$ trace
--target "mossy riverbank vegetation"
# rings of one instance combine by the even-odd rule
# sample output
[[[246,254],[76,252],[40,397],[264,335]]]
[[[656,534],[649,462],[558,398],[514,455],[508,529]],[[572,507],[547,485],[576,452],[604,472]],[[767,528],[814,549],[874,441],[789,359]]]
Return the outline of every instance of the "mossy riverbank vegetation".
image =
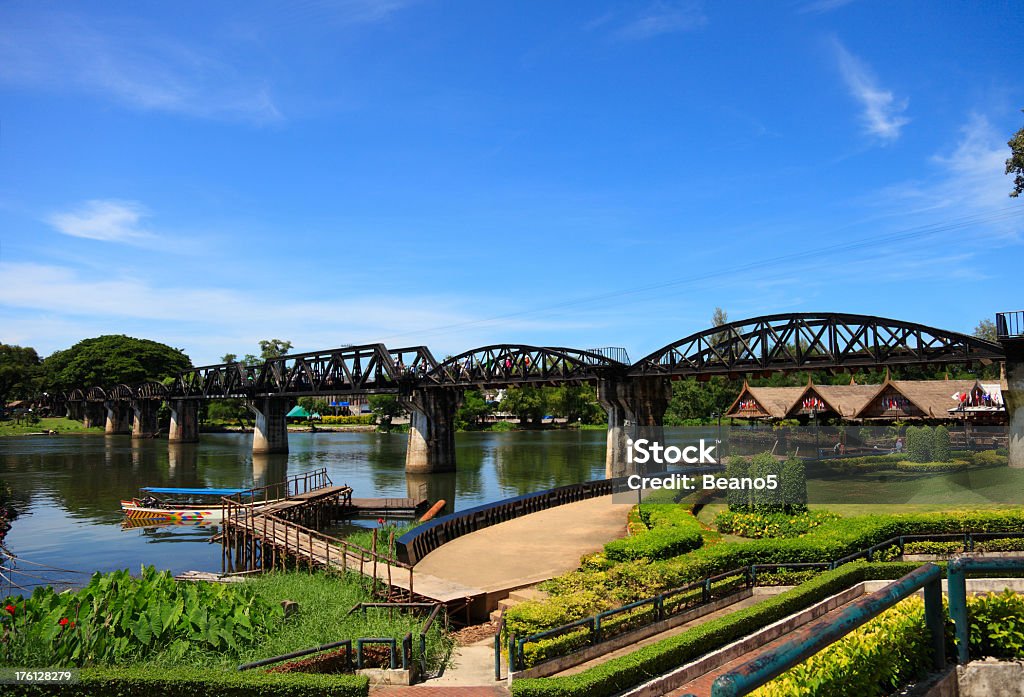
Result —
[[[149,567],[134,576],[125,571],[96,575],[81,590],[58,593],[45,586],[26,597],[12,596],[5,599],[0,614],[0,667],[81,667],[99,670],[98,676],[128,670],[128,674],[171,677],[188,674],[194,683],[246,682],[236,671],[239,665],[347,639],[394,637],[400,647],[407,632],[417,636],[425,618],[398,610],[370,608],[350,613],[356,605],[375,601],[366,581],[354,574],[291,572],[274,572],[233,584],[177,582],[168,574]],[[422,659],[429,670],[438,670],[446,661],[453,643],[443,622],[434,622],[426,636],[425,653],[420,657],[418,642],[413,642],[414,661]],[[365,694],[365,680],[350,678],[322,684],[356,689],[336,694]],[[263,694],[264,671],[244,672],[255,694]],[[266,694],[295,694],[305,679],[298,673],[290,692],[267,688]],[[373,651],[368,666],[387,659],[386,652]],[[286,676],[269,681],[279,687],[290,684]],[[282,601],[296,602],[295,610],[285,613]],[[341,672],[341,657],[325,672]]]

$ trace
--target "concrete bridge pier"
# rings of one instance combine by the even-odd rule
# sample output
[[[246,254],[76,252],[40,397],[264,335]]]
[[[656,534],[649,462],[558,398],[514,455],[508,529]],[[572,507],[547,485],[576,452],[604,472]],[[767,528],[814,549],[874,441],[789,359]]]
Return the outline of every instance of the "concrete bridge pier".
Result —
[[[85,413],[85,406],[83,402],[77,401],[68,401],[65,403],[66,413],[66,418],[73,420],[84,421]]]
[[[131,429],[129,416],[131,411],[131,407],[129,403],[122,401],[109,401],[104,403],[106,411],[105,428],[105,433],[109,435],[118,434],[127,434],[131,433]]]
[[[269,397],[247,403],[248,408],[255,414],[255,423],[252,453],[288,453],[288,439],[286,415],[290,408],[290,402],[289,398]]]
[[[670,379],[660,377],[636,377],[632,378],[610,378],[600,380],[598,384],[598,399],[608,415],[608,427],[606,458],[606,478],[616,478],[635,473],[637,467],[627,464],[628,441],[645,438],[653,442],[664,443],[664,415],[672,394]]]
[[[1009,467],[1024,468],[1024,338],[1000,338],[1006,354],[1006,369],[1007,389],[1003,394],[1008,417],[1008,433]]]
[[[157,414],[160,405],[160,401],[145,399],[140,399],[132,401],[131,405],[134,411],[134,421],[131,433],[133,439],[150,438],[155,437],[158,431]]]
[[[399,401],[410,414],[410,427],[405,468],[407,473],[425,473],[452,472],[456,470],[455,442],[455,414],[463,398],[462,390],[450,388],[428,387],[413,390],[412,395],[399,397]]]
[[[195,400],[170,400],[171,416],[169,430],[169,443],[194,443],[199,441],[198,422],[198,412],[199,402]]]
[[[82,410],[83,414],[83,426],[86,428],[94,428],[105,427],[106,421],[106,410],[102,402],[85,402]]]

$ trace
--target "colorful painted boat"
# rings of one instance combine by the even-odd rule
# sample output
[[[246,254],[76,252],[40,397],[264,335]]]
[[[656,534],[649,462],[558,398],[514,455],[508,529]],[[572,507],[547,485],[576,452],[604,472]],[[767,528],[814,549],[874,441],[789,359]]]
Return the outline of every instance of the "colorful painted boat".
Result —
[[[248,489],[210,488],[144,487],[144,497],[121,501],[121,507],[127,519],[161,521],[178,523],[221,522],[223,515],[220,498],[244,494]]]

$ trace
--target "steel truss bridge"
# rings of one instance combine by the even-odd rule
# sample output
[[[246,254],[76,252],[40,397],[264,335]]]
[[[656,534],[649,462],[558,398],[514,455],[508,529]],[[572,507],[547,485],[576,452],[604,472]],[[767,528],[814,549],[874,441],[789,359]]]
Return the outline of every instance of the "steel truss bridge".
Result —
[[[796,313],[762,316],[713,327],[668,344],[630,365],[624,349],[581,349],[501,344],[474,349],[438,362],[426,346],[391,349],[379,343],[283,356],[255,365],[232,363],[195,367],[178,375],[170,385],[147,381],[139,385],[88,386],[61,394],[59,402],[92,402],[150,400],[188,400],[349,395],[383,393],[406,395],[423,388],[481,389],[525,385],[553,385],[648,377],[706,377],[811,370],[853,371],[895,366],[988,363],[1005,359],[1003,345],[963,334],[914,323],[872,316],[836,313]]]

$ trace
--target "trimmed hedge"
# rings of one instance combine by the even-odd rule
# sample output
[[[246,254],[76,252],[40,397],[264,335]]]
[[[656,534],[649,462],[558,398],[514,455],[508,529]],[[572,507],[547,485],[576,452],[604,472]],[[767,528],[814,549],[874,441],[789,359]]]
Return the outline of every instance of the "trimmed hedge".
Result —
[[[703,528],[686,506],[675,504],[644,504],[635,507],[629,518],[630,537],[609,542],[604,547],[607,559],[620,562],[640,559],[658,560],[671,558],[701,547],[703,543]]]
[[[374,414],[366,414],[364,415],[336,416],[332,415],[324,415],[319,423],[326,425],[371,425],[377,422]]]
[[[713,650],[805,608],[864,580],[867,562],[856,562],[822,574],[802,585],[753,606],[705,623],[677,635],[652,644],[630,654],[616,658],[574,675],[564,677],[524,679],[512,682],[512,697],[609,697],[660,674],[664,673]]]
[[[925,625],[924,600],[911,596],[779,676],[749,693],[753,697],[787,697],[791,695],[814,695],[818,697],[845,697],[852,694],[861,697],[878,697],[891,694],[894,687],[925,676],[931,668],[930,636]]]
[[[651,562],[644,560],[621,562],[608,569],[574,571],[545,583],[543,588],[552,595],[548,599],[519,604],[506,612],[506,622],[514,633],[524,636],[562,625],[626,603],[656,595],[660,592],[751,564],[766,564],[812,562],[832,562],[900,535],[942,534],[972,532],[1018,532],[1024,529],[1024,509],[990,511],[958,511],[937,513],[880,515],[844,518],[818,526],[802,537],[791,539],[765,539],[706,546],[674,559]]]
[[[1007,589],[1002,594],[991,593],[981,596],[968,598],[968,608],[970,619],[969,642],[971,656],[977,659],[991,657],[1013,660],[1024,658],[1024,595],[1014,593]]]
[[[769,538],[792,538],[801,536],[821,525],[840,518],[840,515],[827,511],[817,510],[794,515],[782,513],[753,513],[725,511],[716,516],[715,525],[719,532],[733,534],[754,539]]]
[[[321,675],[297,673],[221,672],[184,667],[171,669],[159,669],[151,667],[127,668],[86,668],[81,671],[80,682],[73,684],[27,685],[5,685],[4,694],[10,697],[39,697],[53,695],[91,697],[199,697],[305,697],[314,695],[326,697],[367,697],[369,689],[369,681],[365,676],[343,675]]]

